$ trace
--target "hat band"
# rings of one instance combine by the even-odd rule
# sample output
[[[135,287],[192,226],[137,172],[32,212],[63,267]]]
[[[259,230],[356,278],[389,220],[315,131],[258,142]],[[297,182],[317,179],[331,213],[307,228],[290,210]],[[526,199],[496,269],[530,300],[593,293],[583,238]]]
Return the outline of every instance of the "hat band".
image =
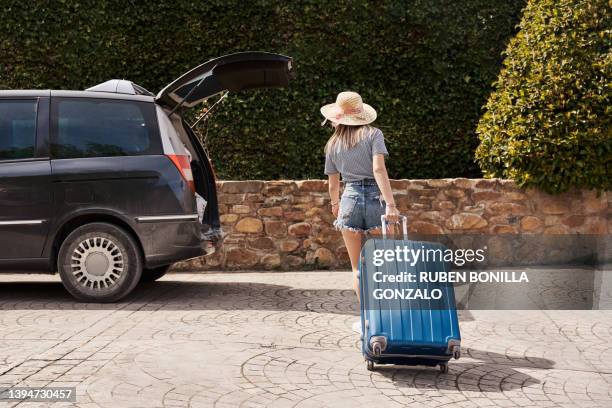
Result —
[[[342,111],[337,113],[334,117],[337,121],[338,120],[342,119],[342,117],[350,115],[354,115],[358,118],[361,119],[365,119],[363,116],[364,111],[363,108],[348,108],[344,109],[341,107],[337,107]]]
[[[359,114],[363,112],[363,109],[361,108],[346,108],[348,109],[340,108],[342,109],[344,114],[346,115]]]

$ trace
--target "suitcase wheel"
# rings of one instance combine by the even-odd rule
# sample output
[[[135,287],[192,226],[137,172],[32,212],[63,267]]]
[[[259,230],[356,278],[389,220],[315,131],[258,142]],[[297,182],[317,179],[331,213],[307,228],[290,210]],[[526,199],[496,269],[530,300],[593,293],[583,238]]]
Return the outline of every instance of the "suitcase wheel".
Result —
[[[374,362],[370,360],[366,360],[366,364],[368,372],[369,371],[373,371],[375,370],[375,366]]]
[[[461,357],[461,353],[460,348],[459,350],[458,348],[454,350],[453,354],[453,358],[455,359],[459,359]]]
[[[439,369],[442,374],[447,374],[449,370],[448,365],[448,363],[443,363],[439,365]]]
[[[373,345],[373,354],[378,357],[382,354],[382,347],[380,343],[376,342]]]
[[[387,341],[386,337],[382,336],[372,336],[370,339],[369,343],[373,353],[375,357],[380,357],[383,351],[386,349],[387,345]]]

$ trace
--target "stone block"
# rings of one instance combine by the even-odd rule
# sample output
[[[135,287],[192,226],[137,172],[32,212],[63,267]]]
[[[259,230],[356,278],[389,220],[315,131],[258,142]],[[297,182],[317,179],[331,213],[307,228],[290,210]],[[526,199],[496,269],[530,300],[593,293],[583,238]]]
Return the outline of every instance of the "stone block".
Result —
[[[433,223],[422,221],[415,221],[409,223],[409,231],[415,233],[423,234],[428,235],[439,235],[444,233],[443,228]]]
[[[285,236],[287,233],[287,227],[284,221],[264,221],[264,227],[265,233],[268,235],[277,237],[281,236]]]
[[[512,201],[522,201],[527,199],[527,195],[525,193],[521,192],[511,191],[512,192],[507,192],[503,194],[503,198]]]
[[[284,218],[288,221],[304,221],[306,216],[304,211],[287,211],[285,212],[284,213]]]
[[[257,212],[258,216],[263,217],[282,217],[283,215],[283,208],[279,206],[276,206],[272,207],[268,207],[260,208]]]
[[[335,251],[337,259],[340,263],[345,264],[350,262],[350,260],[348,252],[345,246],[341,245]]]
[[[221,204],[235,204],[244,202],[244,194],[219,194],[218,197],[218,203]]]
[[[267,254],[262,257],[261,262],[262,266],[267,270],[276,269],[280,267],[281,265],[281,258],[279,254]]]
[[[557,199],[544,199],[539,205],[540,211],[545,214],[556,215],[569,213],[570,209],[568,203]]]
[[[285,204],[289,204],[293,203],[295,197],[288,195],[284,196],[275,196],[267,197],[263,203],[267,206],[279,206]]]
[[[565,225],[569,227],[574,228],[582,226],[584,223],[586,218],[582,215],[574,214],[563,219],[562,222]]]
[[[455,214],[446,222],[446,226],[448,229],[455,230],[479,229],[484,227],[488,225],[488,222],[484,218],[479,215],[470,213],[458,213],[460,214]]]
[[[299,248],[300,244],[301,243],[297,240],[293,240],[289,239],[291,240],[284,240],[280,242],[279,247],[280,251],[283,252],[287,253],[292,252]]]
[[[294,193],[297,189],[296,183],[293,181],[283,180],[278,181],[267,181],[263,191],[266,196],[283,195],[288,195]]]
[[[526,216],[521,219],[520,224],[521,231],[526,232],[536,232],[540,230],[544,225],[543,221],[539,218],[534,216]]]
[[[420,219],[430,221],[441,221],[443,218],[440,213],[439,211],[425,211],[421,213]]]
[[[479,191],[471,194],[471,198],[475,203],[483,201],[496,201],[501,199],[502,197],[502,193],[494,191]]]
[[[312,195],[296,195],[294,198],[293,203],[300,204],[307,204],[312,205],[314,198]]]
[[[306,236],[310,235],[312,229],[311,224],[304,222],[294,224],[290,225],[288,229],[289,235],[294,236]]]
[[[237,214],[221,214],[220,217],[220,222],[223,224],[231,224],[237,221],[239,217]]]
[[[453,180],[453,185],[458,188],[463,189],[471,189],[474,187],[475,181],[471,179],[465,178],[457,178]]]
[[[291,255],[287,255],[284,261],[284,266],[289,269],[301,267],[305,262],[303,258],[298,256]]]
[[[241,219],[236,223],[234,227],[235,231],[239,232],[248,233],[259,233],[263,231],[263,225],[262,221],[256,218],[246,217]]]
[[[271,238],[267,237],[260,237],[253,239],[249,240],[249,246],[256,249],[265,250],[270,250],[275,248],[275,244],[273,240]]]
[[[314,255],[314,259],[317,264],[323,266],[332,266],[335,262],[335,257],[333,253],[328,249],[324,247],[320,247],[315,251]]]
[[[484,189],[491,190],[495,189],[499,186],[498,181],[498,179],[476,179],[475,182],[474,187],[478,189]]]
[[[231,212],[237,214],[247,214],[251,212],[251,207],[247,205],[239,204],[235,204],[237,205],[233,205],[231,209]]]
[[[494,202],[488,206],[488,210],[492,213],[497,215],[502,214],[522,215],[528,213],[528,209],[525,205],[517,203],[503,202]]]
[[[493,216],[488,218],[488,222],[491,224],[511,224],[514,219],[516,218],[512,218],[508,215],[500,215],[498,216]]]
[[[221,191],[224,193],[230,193],[234,194],[239,193],[256,193],[262,191],[264,185],[264,181],[224,181],[222,184]]]
[[[444,178],[446,179],[433,179],[427,180],[427,185],[430,187],[437,189],[445,189],[451,187],[453,183],[453,179]]]
[[[255,266],[258,262],[259,258],[256,252],[248,249],[244,248],[237,247],[228,249],[225,254],[225,262],[226,266],[231,267],[247,267],[247,268]]]
[[[299,191],[312,192],[324,192],[328,190],[328,184],[326,180],[303,180],[301,181],[297,181],[296,184]]]
[[[455,204],[451,201],[447,200],[442,200],[440,201],[434,201],[432,204],[432,208],[435,210],[446,210],[453,209],[455,208]]]
[[[327,228],[320,231],[313,237],[316,242],[322,244],[328,244],[341,239],[341,233],[331,228]]]
[[[408,180],[401,179],[399,180],[390,180],[390,184],[393,191],[402,192],[404,192],[410,183]]]
[[[518,231],[515,227],[508,225],[494,225],[496,226],[492,226],[491,231],[492,233],[497,234],[514,234],[518,233]]]
[[[245,196],[244,201],[249,202],[255,203],[259,203],[264,201],[264,197],[262,194],[256,193],[246,193]]]
[[[455,198],[462,198],[466,196],[466,194],[464,190],[456,188],[450,188],[444,190],[444,194],[448,197]]]
[[[500,186],[503,190],[509,190],[507,191],[514,190],[518,190],[519,188],[514,180],[506,179],[498,179],[498,182]]]

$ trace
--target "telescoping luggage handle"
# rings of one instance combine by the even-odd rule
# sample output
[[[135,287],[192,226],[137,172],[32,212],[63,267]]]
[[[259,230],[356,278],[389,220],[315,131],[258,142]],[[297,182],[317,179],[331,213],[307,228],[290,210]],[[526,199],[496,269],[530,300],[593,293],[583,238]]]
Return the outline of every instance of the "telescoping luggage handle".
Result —
[[[408,240],[407,221],[407,216],[402,215],[398,216],[401,218],[402,222],[402,228],[404,240]],[[383,239],[386,239],[387,233],[387,224],[386,215],[381,215],[382,233]]]

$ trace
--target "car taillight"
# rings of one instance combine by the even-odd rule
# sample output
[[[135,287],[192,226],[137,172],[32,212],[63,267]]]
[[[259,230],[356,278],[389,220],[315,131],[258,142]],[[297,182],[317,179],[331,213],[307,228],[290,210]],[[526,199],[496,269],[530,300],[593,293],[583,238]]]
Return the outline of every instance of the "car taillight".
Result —
[[[191,190],[195,193],[195,187],[192,170],[190,164],[188,155],[179,155],[169,154],[165,156],[167,156],[173,163],[176,166],[184,180],[185,180]]]

